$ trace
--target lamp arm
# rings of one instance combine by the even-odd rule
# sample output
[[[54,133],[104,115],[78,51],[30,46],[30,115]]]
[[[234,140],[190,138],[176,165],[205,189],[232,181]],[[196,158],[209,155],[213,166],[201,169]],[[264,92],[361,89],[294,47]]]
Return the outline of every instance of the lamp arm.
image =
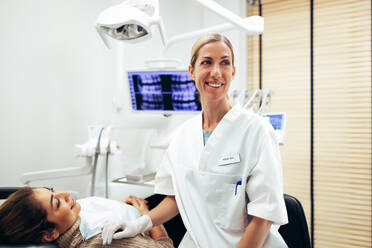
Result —
[[[181,41],[190,39],[201,36],[203,34],[210,32],[222,32],[228,30],[229,30],[234,27],[233,26],[231,23],[227,23],[219,25],[209,27],[186,33],[174,36],[168,40],[167,45],[165,48],[165,50],[169,49],[170,47],[176,43]]]
[[[244,19],[230,11],[218,4],[212,0],[196,0],[198,3],[202,5],[216,14],[220,16],[229,22],[241,28],[249,33],[249,32],[253,32],[256,34],[262,33],[263,31],[263,19],[261,16],[262,24],[262,29],[261,29],[254,25],[247,25],[244,21]]]
[[[168,49],[176,43],[181,41],[198,37],[206,33],[213,32],[223,32],[234,28],[235,26],[234,24],[230,23],[225,23],[223,24],[217,25],[205,28],[190,32],[174,36],[168,40],[167,45],[164,50]],[[249,25],[253,27],[255,27],[256,31],[251,30],[251,31],[247,33],[252,35],[262,33],[263,29],[263,18],[259,16],[251,16],[243,19],[242,19],[244,23]]]
[[[159,30],[162,42],[164,46],[164,47],[168,47],[167,46],[166,34],[164,24],[162,18],[159,18],[158,25]]]

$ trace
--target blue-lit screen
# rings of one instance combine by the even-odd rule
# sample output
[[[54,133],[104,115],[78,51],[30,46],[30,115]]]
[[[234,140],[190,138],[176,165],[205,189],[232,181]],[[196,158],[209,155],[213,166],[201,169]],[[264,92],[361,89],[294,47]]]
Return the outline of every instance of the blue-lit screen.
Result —
[[[275,130],[279,130],[282,129],[283,121],[283,114],[264,114],[264,116],[268,117],[271,124]]]
[[[128,79],[133,110],[141,111],[201,111],[201,105],[199,99],[199,94],[192,79],[189,76],[188,71],[133,71],[128,73]]]

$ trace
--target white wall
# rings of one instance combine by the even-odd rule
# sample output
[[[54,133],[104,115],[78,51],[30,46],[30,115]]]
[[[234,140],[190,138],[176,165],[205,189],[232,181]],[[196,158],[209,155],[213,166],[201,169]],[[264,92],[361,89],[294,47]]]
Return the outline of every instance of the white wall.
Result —
[[[87,135],[87,125],[93,123],[101,123],[103,119],[104,101],[104,63],[103,56],[105,51],[92,26],[100,10],[106,7],[106,2],[95,0],[76,1],[38,0],[33,1],[21,0],[2,0],[0,4],[0,116],[1,120],[0,137],[0,182],[1,186],[21,185],[19,178],[22,173],[30,171],[65,167],[78,165],[82,162],[74,157],[72,145],[85,142]],[[64,184],[74,186],[76,179],[62,181]],[[54,180],[45,184],[54,184]]]
[[[21,186],[19,178],[23,172],[83,165],[83,161],[74,157],[74,144],[85,143],[87,136],[87,125],[92,124],[109,124],[113,118],[112,109],[112,99],[116,94],[117,85],[122,83],[123,68],[119,67],[120,62],[124,67],[142,67],[144,59],[161,56],[162,46],[159,35],[155,34],[152,39],[140,44],[116,46],[111,50],[106,49],[96,32],[93,25],[100,11],[122,1],[116,0],[67,0],[63,1],[53,0],[1,0],[0,5],[0,170],[0,186]],[[191,0],[160,0],[160,12],[163,17],[168,37],[212,24],[225,22],[220,18],[205,10]],[[154,164],[158,164],[159,157],[144,148],[153,133],[144,131],[127,131],[117,136],[119,142],[126,152],[136,155],[141,159],[145,157]],[[245,35],[237,31],[226,33],[234,44],[238,68],[234,87],[241,88],[245,83]],[[35,184],[79,191],[86,194],[89,176],[42,181]],[[178,43],[168,51],[167,56],[177,58],[188,63],[191,46],[194,40]],[[245,0],[218,1],[234,12],[243,16],[245,11]],[[113,167],[120,167],[122,162],[115,162]]]

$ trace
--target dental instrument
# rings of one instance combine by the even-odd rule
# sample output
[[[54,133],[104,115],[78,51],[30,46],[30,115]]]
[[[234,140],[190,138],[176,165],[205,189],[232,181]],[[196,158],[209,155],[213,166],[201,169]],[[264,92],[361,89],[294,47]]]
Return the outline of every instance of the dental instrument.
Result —
[[[100,153],[100,142],[102,133],[104,129],[105,128],[101,128],[99,134],[97,144],[95,150],[93,166],[93,171],[92,177],[90,195],[92,196],[94,195],[95,187],[96,169],[97,167],[98,157]]]
[[[266,91],[261,104],[257,112],[259,114],[266,112],[268,112],[270,107],[272,95],[272,93],[271,89],[269,89]]]
[[[230,91],[229,95],[229,99],[232,105],[233,103],[233,105],[238,102],[239,97],[240,93],[238,89],[233,89],[235,90]]]
[[[243,108],[251,110],[254,112],[256,112],[258,109],[260,105],[261,98],[262,92],[261,90],[257,89],[252,95],[249,99],[245,104],[243,107]],[[254,109],[258,108],[257,109],[257,110]]]
[[[109,156],[120,153],[118,144],[110,139],[109,140],[110,132],[113,126],[101,127],[89,126],[88,131],[90,135],[90,139],[86,143],[82,145],[75,145],[79,150],[78,157],[85,157],[85,165],[80,167],[73,167],[58,169],[37,171],[33,172],[29,172],[22,174],[21,179],[22,183],[29,186],[31,182],[39,180],[51,179],[75,176],[89,175],[92,174],[91,183],[90,194],[92,197],[95,193],[95,188],[96,174],[98,163],[98,159],[100,155],[106,155],[105,170],[105,197],[108,198],[108,168]],[[94,130],[99,130],[96,138],[94,132]],[[104,128],[106,132],[104,135]]]
[[[243,89],[243,91],[242,89],[238,97],[238,99],[239,103],[243,106],[248,102],[252,94],[252,92],[251,91],[247,89]]]

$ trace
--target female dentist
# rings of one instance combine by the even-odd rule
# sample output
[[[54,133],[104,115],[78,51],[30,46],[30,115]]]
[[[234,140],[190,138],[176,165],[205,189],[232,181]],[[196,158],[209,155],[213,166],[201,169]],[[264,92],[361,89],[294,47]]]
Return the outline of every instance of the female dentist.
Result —
[[[231,106],[227,93],[235,74],[234,53],[230,40],[219,34],[209,34],[200,38],[193,46],[189,68],[189,72],[199,92],[203,113],[184,123],[174,134],[156,177],[155,193],[168,195],[160,204],[147,214],[132,222],[113,220],[104,226],[105,231],[104,244],[109,243],[114,239],[134,236],[149,229],[154,225],[162,224],[180,213],[187,230],[180,246],[186,248],[199,247],[203,248],[212,247],[287,247],[278,230],[280,225],[287,223],[287,215],[283,195],[281,159],[278,146],[273,129],[269,123],[261,117],[244,109],[238,104]],[[123,230],[115,233],[119,229]]]

